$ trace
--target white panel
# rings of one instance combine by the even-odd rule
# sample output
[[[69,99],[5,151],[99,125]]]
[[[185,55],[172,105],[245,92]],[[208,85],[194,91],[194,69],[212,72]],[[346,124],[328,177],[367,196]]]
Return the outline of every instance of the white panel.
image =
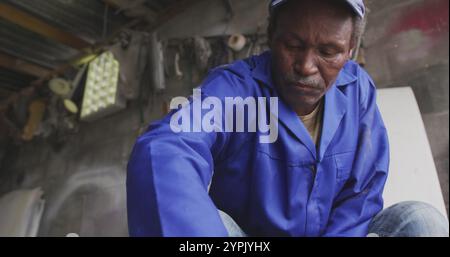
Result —
[[[446,215],[446,209],[439,182],[438,176],[420,111],[414,95],[412,89],[408,87],[398,88],[382,89],[378,90],[378,105],[383,117],[389,135],[391,159],[389,176],[384,192],[385,208],[399,202],[412,200],[425,202],[430,204],[440,210],[442,214]]]
[[[31,190],[19,190],[13,191],[5,195],[0,198],[0,237],[8,236],[23,237],[33,237],[37,236],[38,230],[44,207],[44,200],[42,199],[43,191],[39,188]]]

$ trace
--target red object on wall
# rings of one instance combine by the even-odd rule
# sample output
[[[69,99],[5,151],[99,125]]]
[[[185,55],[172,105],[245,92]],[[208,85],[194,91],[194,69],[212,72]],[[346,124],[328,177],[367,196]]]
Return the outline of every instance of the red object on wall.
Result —
[[[449,28],[448,22],[449,20],[449,0],[426,0],[421,4],[417,6],[410,8],[406,8],[405,13],[401,15],[397,22],[395,22],[391,29],[389,34],[392,35],[407,31],[414,29],[418,29],[428,36],[434,38],[440,37],[444,32],[448,32]]]

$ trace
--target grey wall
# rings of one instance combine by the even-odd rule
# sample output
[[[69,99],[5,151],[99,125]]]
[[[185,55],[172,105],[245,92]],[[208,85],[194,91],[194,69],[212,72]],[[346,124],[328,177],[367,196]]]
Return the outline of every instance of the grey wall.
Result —
[[[418,102],[426,128],[434,159],[438,171],[448,213],[449,179],[449,67],[449,59],[448,0],[371,0],[367,1],[370,11],[366,35],[364,41],[366,51],[367,69],[374,79],[379,88],[405,86],[412,87]]]
[[[223,0],[203,0],[190,9],[183,13],[166,24],[159,29],[161,38],[165,39],[170,38],[190,37],[195,35],[208,37],[235,33],[250,34],[255,32],[262,33],[266,33],[267,19],[268,0],[231,0],[232,12],[230,13],[225,6]]]

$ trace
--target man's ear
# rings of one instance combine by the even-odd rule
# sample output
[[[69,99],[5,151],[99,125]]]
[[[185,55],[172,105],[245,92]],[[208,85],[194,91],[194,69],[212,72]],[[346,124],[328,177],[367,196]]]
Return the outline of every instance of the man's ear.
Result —
[[[353,58],[354,48],[351,48],[349,51],[348,59],[352,59]]]

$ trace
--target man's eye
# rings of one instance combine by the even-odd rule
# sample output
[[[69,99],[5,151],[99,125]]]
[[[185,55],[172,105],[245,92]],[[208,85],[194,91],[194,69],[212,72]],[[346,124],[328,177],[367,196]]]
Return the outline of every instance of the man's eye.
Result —
[[[321,48],[320,53],[323,57],[327,57],[328,58],[336,56],[338,54],[337,51],[330,49],[322,49]]]

